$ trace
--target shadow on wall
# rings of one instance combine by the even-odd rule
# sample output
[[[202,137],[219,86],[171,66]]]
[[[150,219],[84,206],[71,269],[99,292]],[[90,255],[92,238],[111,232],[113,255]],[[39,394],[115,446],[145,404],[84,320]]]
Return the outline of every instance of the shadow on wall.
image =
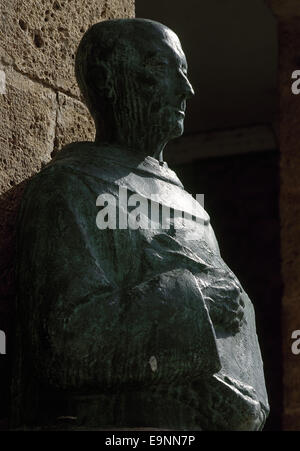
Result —
[[[14,315],[15,297],[16,293],[15,288],[14,277],[16,220],[19,206],[27,181],[25,181],[20,184],[12,188],[0,197],[1,224],[0,225],[0,242],[1,244],[0,253],[0,329],[5,333],[6,341],[6,354],[0,354],[0,373],[1,377],[0,392],[0,430],[8,428],[8,415],[10,391],[9,391],[11,375],[12,353],[14,330]]]

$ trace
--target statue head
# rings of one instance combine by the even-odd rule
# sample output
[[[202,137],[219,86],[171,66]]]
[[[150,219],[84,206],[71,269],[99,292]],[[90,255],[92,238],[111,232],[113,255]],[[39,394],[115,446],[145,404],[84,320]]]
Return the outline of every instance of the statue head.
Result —
[[[83,37],[76,54],[76,77],[82,94],[95,122],[97,131],[96,141],[104,141],[127,147],[146,155],[158,156],[168,141],[183,134],[186,103],[186,99],[195,93],[187,77],[187,62],[177,35],[167,27],[154,21],[142,19],[120,19],[101,22],[92,26]]]

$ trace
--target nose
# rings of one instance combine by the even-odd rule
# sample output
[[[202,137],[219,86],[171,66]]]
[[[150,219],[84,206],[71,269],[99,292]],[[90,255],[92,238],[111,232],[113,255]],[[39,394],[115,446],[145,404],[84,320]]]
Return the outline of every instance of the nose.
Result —
[[[181,71],[181,79],[180,88],[181,92],[180,94],[185,96],[185,98],[189,98],[195,95],[195,94],[194,90],[186,74]]]
[[[189,98],[195,95],[194,89],[193,88],[190,82],[186,76],[187,86],[187,97]]]

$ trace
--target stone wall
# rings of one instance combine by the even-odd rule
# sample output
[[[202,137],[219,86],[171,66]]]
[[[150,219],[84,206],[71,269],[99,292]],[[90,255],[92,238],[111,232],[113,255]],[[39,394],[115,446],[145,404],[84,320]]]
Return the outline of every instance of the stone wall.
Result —
[[[291,353],[291,335],[293,331],[300,329],[300,195],[300,95],[294,95],[291,90],[292,80],[292,71],[300,69],[300,4],[298,0],[271,0],[266,1],[272,9],[278,20],[279,48],[279,111],[278,124],[280,152],[280,205],[281,227],[281,260],[283,284],[282,315],[282,341],[283,377],[283,430],[300,430],[300,384],[299,380],[300,356]],[[277,359],[281,358],[279,349]]]
[[[10,361],[11,339],[13,327],[13,310],[15,290],[13,277],[14,235],[17,210],[26,181],[51,159],[51,156],[65,144],[77,140],[94,139],[94,125],[80,98],[74,75],[74,53],[83,34],[92,24],[102,20],[134,16],[134,0],[34,0],[0,0],[0,144],[0,329],[7,334],[7,354],[0,356],[0,419],[7,416],[8,392],[8,384],[10,373]]]

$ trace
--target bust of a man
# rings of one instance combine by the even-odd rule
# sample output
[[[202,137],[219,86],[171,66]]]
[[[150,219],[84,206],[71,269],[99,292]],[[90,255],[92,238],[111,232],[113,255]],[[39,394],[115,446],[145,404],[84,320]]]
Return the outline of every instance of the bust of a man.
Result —
[[[236,277],[222,260],[208,214],[184,189],[176,174],[163,161],[162,152],[168,141],[182,135],[187,98],[195,93],[187,77],[187,62],[177,35],[163,24],[141,19],[103,21],[91,27],[83,37],[76,56],[76,76],[83,96],[96,124],[96,142],[79,142],[68,145],[58,153],[54,160],[30,181],[24,196],[19,217],[17,252],[17,331],[12,403],[12,426],[59,427],[67,419],[73,428],[154,428],[216,430],[258,430],[262,428],[269,410],[252,304]]]

